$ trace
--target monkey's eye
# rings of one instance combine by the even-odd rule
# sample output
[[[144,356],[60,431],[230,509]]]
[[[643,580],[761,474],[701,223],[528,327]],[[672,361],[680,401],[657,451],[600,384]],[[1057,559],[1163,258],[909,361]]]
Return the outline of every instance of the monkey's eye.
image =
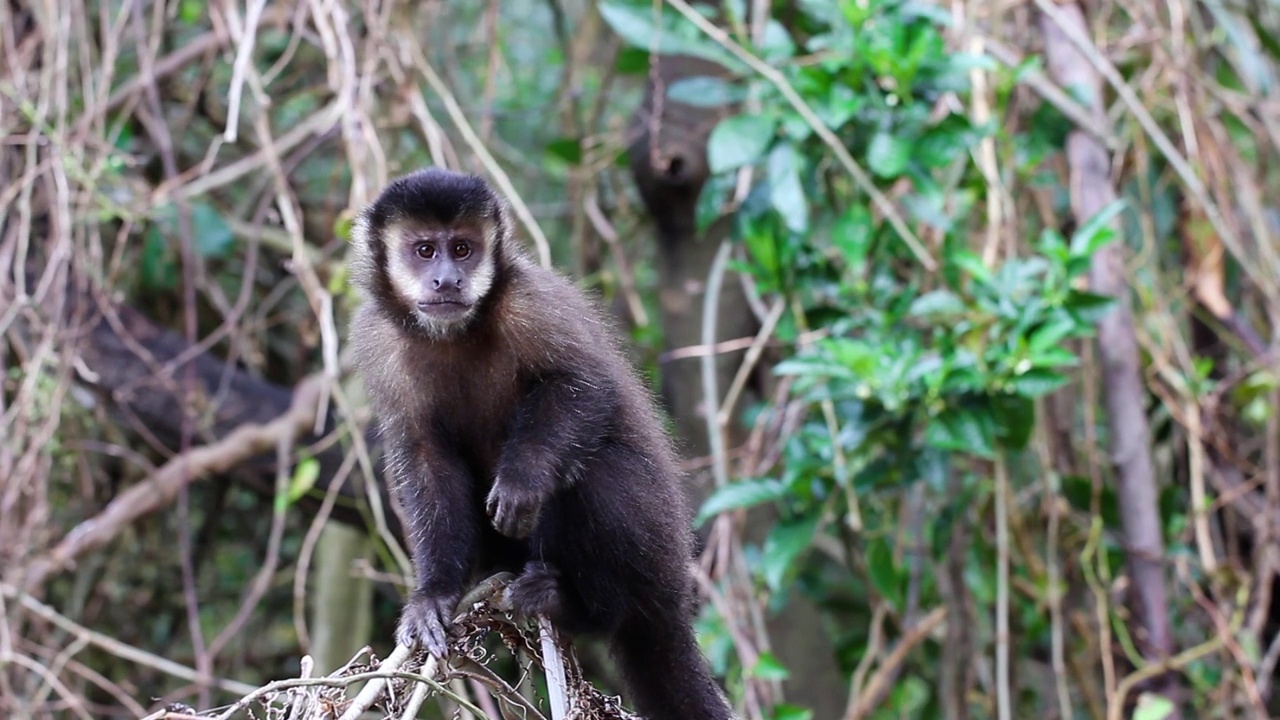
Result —
[[[433,259],[436,255],[436,249],[434,245],[430,243],[420,243],[415,248],[415,253],[421,258],[425,260]]]
[[[452,250],[454,258],[458,260],[463,260],[470,256],[472,251],[470,245],[465,242],[459,241],[454,243]]]

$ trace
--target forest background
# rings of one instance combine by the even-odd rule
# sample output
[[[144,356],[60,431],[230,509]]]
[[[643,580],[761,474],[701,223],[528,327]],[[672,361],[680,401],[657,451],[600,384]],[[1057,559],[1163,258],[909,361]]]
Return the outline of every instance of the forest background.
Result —
[[[1275,328],[1280,319],[1280,213],[1274,204],[1280,155],[1280,7],[1262,0],[952,0],[724,0],[490,0],[468,3],[379,0],[116,1],[2,0],[0,25],[0,715],[18,718],[103,718],[219,711],[272,680],[334,672],[367,644],[386,656],[403,586],[401,530],[382,483],[367,407],[345,357],[346,321],[359,299],[346,274],[351,216],[392,176],[432,163],[480,173],[511,197],[523,242],[604,300],[670,417],[698,512],[700,641],[743,718],[1264,718],[1280,713],[1275,684],[1280,653],[1280,426]],[[491,644],[488,668],[516,686],[505,690],[478,672],[434,688],[424,716],[499,716],[494,696],[521,694],[546,713],[540,676]],[[575,654],[599,689],[617,692],[608,658],[587,642]],[[338,702],[317,688],[262,697]]]

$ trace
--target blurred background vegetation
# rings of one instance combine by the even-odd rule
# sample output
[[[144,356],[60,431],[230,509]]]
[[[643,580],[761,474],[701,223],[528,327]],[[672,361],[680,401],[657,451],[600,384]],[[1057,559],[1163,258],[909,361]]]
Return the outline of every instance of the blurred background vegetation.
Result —
[[[0,713],[13,718],[138,718],[173,703],[214,710],[273,679],[298,676],[305,653],[327,674],[367,644],[385,654],[403,590],[400,527],[382,486],[362,392],[344,360],[346,318],[359,301],[345,274],[350,218],[390,177],[431,163],[481,173],[513,199],[522,236],[610,306],[671,419],[698,512],[701,642],[743,718],[1264,718],[1280,714],[1274,689],[1280,657],[1280,427],[1274,330],[1280,317],[1279,177],[1280,7],[1263,0],[1006,0],[748,0],[218,1],[0,0]],[[608,658],[586,644],[578,654],[599,688],[616,692]],[[456,680],[450,687],[490,710],[480,685]],[[458,707],[443,699],[423,716],[452,718]],[[494,662],[515,683],[520,669]]]

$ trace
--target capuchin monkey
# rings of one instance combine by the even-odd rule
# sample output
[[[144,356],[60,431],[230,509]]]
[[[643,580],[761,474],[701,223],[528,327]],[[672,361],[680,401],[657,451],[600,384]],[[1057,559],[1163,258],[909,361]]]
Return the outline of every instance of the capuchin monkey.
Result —
[[[650,720],[726,720],[734,716],[697,645],[692,625],[696,599],[691,568],[693,534],[672,444],[664,431],[655,403],[620,350],[620,342],[596,305],[567,279],[534,263],[513,239],[506,202],[480,178],[432,167],[395,180],[356,219],[353,279],[367,294],[353,321],[349,339],[386,447],[388,473],[405,518],[417,579],[397,624],[396,641],[444,657],[454,606],[479,573],[516,571],[505,598],[519,616],[544,615],[565,632],[606,637],[621,669],[633,707]]]

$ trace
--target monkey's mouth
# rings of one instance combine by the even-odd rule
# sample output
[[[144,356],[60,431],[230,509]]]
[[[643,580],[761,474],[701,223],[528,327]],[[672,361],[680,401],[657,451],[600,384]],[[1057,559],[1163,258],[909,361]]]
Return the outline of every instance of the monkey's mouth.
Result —
[[[425,315],[439,317],[449,317],[464,314],[470,310],[471,305],[461,299],[448,299],[443,298],[417,302],[418,311]]]

